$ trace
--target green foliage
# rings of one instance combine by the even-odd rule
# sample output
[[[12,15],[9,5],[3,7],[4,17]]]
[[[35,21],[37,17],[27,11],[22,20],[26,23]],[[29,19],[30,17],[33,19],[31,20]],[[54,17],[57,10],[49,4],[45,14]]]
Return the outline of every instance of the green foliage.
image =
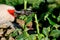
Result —
[[[29,22],[31,22],[34,16],[34,13],[30,14],[29,16],[25,15],[20,15],[19,18],[20,20],[24,20],[26,22],[26,26]]]
[[[27,37],[28,36],[24,36],[24,34],[18,36],[17,35],[16,40],[36,40],[36,35],[30,35]]]
[[[40,40],[51,40],[47,37],[43,38]]]
[[[41,2],[44,2],[44,0],[27,0],[28,2],[28,3],[32,4],[33,8],[38,8]]]
[[[51,31],[50,36],[57,37],[59,37],[60,35],[60,30],[52,30],[52,33]]]
[[[56,40],[56,38],[55,38],[51,40]]]
[[[23,0],[6,0],[6,4],[11,5],[23,4]]]
[[[54,0],[47,0],[48,3],[52,3],[56,1]]]
[[[44,17],[44,20],[46,20],[49,16],[51,13],[49,12],[48,11]]]
[[[50,31],[50,27],[46,28],[43,28],[43,34],[46,36],[48,36]]]
[[[0,0],[0,4],[3,3],[5,3],[5,0]]]
[[[27,40],[29,35],[27,35],[29,34],[24,31],[23,34],[16,36],[16,40]]]
[[[57,17],[57,21],[60,22],[60,15]]]
[[[34,13],[30,14],[28,17],[27,15],[26,24],[27,24],[32,21],[33,17],[34,17]]]
[[[48,6],[49,10],[52,9],[56,8],[57,6],[57,4],[55,3],[53,4],[49,4]]]
[[[52,13],[52,17],[56,19],[57,17],[53,14]]]
[[[26,1],[28,4],[32,4],[32,6],[31,6],[32,8],[39,8],[39,11],[37,11],[37,13],[39,12],[41,15],[35,13],[34,11],[34,12],[28,15],[21,15],[19,17],[20,20],[24,20],[26,23],[24,24],[24,30],[21,31],[22,32],[22,34],[18,34],[18,30],[15,30],[13,33],[10,34],[10,36],[15,37],[16,40],[50,40],[50,38],[49,37],[52,36],[53,38],[52,40],[56,40],[56,38],[58,38],[60,36],[60,30],[58,29],[60,27],[59,21],[60,22],[60,15],[57,16],[57,14],[59,14],[60,10],[58,10],[58,12],[55,12],[53,13],[54,9],[56,10],[56,8],[60,8],[60,0],[47,0],[47,2],[48,4],[45,3],[45,0],[5,0],[5,1],[1,0],[0,3],[4,3],[9,5],[13,5],[14,6],[14,5],[18,5],[18,4],[20,5],[20,4],[23,4],[24,3],[24,1]],[[37,26],[35,27],[36,28],[36,34],[31,34],[30,36],[29,33],[27,32],[28,30],[26,26],[30,22],[34,21],[35,22],[35,26]],[[46,4],[47,5],[47,8],[46,9],[49,9],[46,12],[43,12],[44,10],[42,10],[43,8],[42,9],[41,8],[39,8],[39,6],[42,2],[45,3],[45,4],[42,4],[42,5],[45,5]],[[24,9],[27,9],[27,4],[24,4]],[[40,26],[39,25],[41,25],[38,23],[43,22],[41,23],[42,25],[41,28],[39,28]],[[42,14],[40,10],[42,10],[43,13]],[[47,26],[45,26],[44,24],[47,24]],[[38,15],[39,15],[39,19],[38,19]],[[35,19],[33,20],[33,18]],[[56,21],[56,20],[58,20]],[[48,24],[50,24],[48,25]],[[41,29],[42,28],[42,29]]]
[[[22,20],[24,20],[28,17],[25,15],[20,15],[18,18]]]
[[[49,22],[51,25],[55,25],[56,23],[51,20],[49,19],[51,18],[47,18]]]
[[[9,36],[10,36],[14,37],[18,35],[18,31],[22,32],[21,31],[20,29],[16,29],[16,30],[12,32]]]
[[[24,3],[24,0],[4,0],[6,1],[1,0],[0,4],[1,3],[4,3],[5,1],[5,4],[11,5],[15,6],[13,5],[22,4]],[[38,8],[40,3],[45,1],[43,0],[26,0],[30,5],[31,3],[33,8]]]

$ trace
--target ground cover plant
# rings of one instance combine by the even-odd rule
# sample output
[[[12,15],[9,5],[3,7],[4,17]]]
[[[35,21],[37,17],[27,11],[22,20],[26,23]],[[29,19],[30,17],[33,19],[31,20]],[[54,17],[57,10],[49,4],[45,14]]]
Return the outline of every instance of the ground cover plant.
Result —
[[[7,4],[7,5],[13,5],[16,8],[16,10],[18,10],[18,11],[22,11],[22,13],[19,14],[19,15],[17,15],[16,21],[19,24],[19,27],[21,27],[21,28],[16,27],[16,30],[14,30],[13,32],[10,33],[10,34],[9,33],[7,37],[5,36],[5,38],[8,40],[9,38],[13,38],[14,40],[59,40],[59,37],[60,37],[60,0],[0,0],[0,4]],[[10,37],[8,38],[8,37]],[[24,13],[23,12],[24,12]],[[4,30],[5,30],[5,29]],[[11,40],[12,40],[12,39]]]

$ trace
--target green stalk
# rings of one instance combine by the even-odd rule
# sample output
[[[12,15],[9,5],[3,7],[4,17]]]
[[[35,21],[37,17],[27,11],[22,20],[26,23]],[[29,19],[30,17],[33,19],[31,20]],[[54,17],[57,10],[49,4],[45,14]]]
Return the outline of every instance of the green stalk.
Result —
[[[27,28],[25,24],[24,29],[24,33],[27,38],[29,35],[27,31]]]
[[[38,36],[38,40],[40,40],[39,35],[39,27],[37,17],[36,13],[35,15],[35,17],[36,27]]]
[[[24,10],[28,9],[27,8],[27,0],[24,0]]]
[[[37,31],[38,35],[39,33],[39,27],[37,17],[36,13],[35,15],[35,19]]]

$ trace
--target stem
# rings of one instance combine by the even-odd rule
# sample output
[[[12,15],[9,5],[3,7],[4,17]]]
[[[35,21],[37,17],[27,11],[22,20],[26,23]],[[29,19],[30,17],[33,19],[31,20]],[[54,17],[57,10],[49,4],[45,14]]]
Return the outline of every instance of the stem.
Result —
[[[28,31],[26,25],[24,27],[24,34],[27,38],[29,36],[28,32],[26,31]]]
[[[35,16],[36,27],[38,35],[38,40],[40,40],[39,35],[39,27],[37,17],[36,13]]]
[[[37,16],[35,13],[35,19],[37,31],[38,35],[39,33],[39,28],[38,25],[39,27],[38,23]]]
[[[27,0],[24,0],[24,10],[28,9],[27,8]]]

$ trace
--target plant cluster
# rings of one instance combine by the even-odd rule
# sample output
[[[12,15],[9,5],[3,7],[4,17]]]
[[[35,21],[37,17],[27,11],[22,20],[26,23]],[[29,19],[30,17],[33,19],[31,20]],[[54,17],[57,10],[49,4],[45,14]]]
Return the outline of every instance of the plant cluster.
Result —
[[[0,3],[4,3],[9,5],[13,5],[14,6],[20,4],[18,5],[24,4],[24,10],[27,10],[27,4],[32,4],[30,6],[32,7],[32,11],[33,11],[31,14],[27,15],[20,15],[18,18],[18,19],[26,21],[25,22],[25,24],[22,24],[22,26],[23,30],[21,30],[22,34],[18,34],[17,32],[19,29],[16,30],[9,35],[13,37],[17,40],[57,40],[59,38],[60,34],[60,0],[1,0]],[[33,25],[32,28],[34,26],[35,30],[34,32],[36,33],[32,34],[29,34],[28,32],[28,28],[25,26],[30,22],[35,22],[33,24],[35,24],[35,26]]]

